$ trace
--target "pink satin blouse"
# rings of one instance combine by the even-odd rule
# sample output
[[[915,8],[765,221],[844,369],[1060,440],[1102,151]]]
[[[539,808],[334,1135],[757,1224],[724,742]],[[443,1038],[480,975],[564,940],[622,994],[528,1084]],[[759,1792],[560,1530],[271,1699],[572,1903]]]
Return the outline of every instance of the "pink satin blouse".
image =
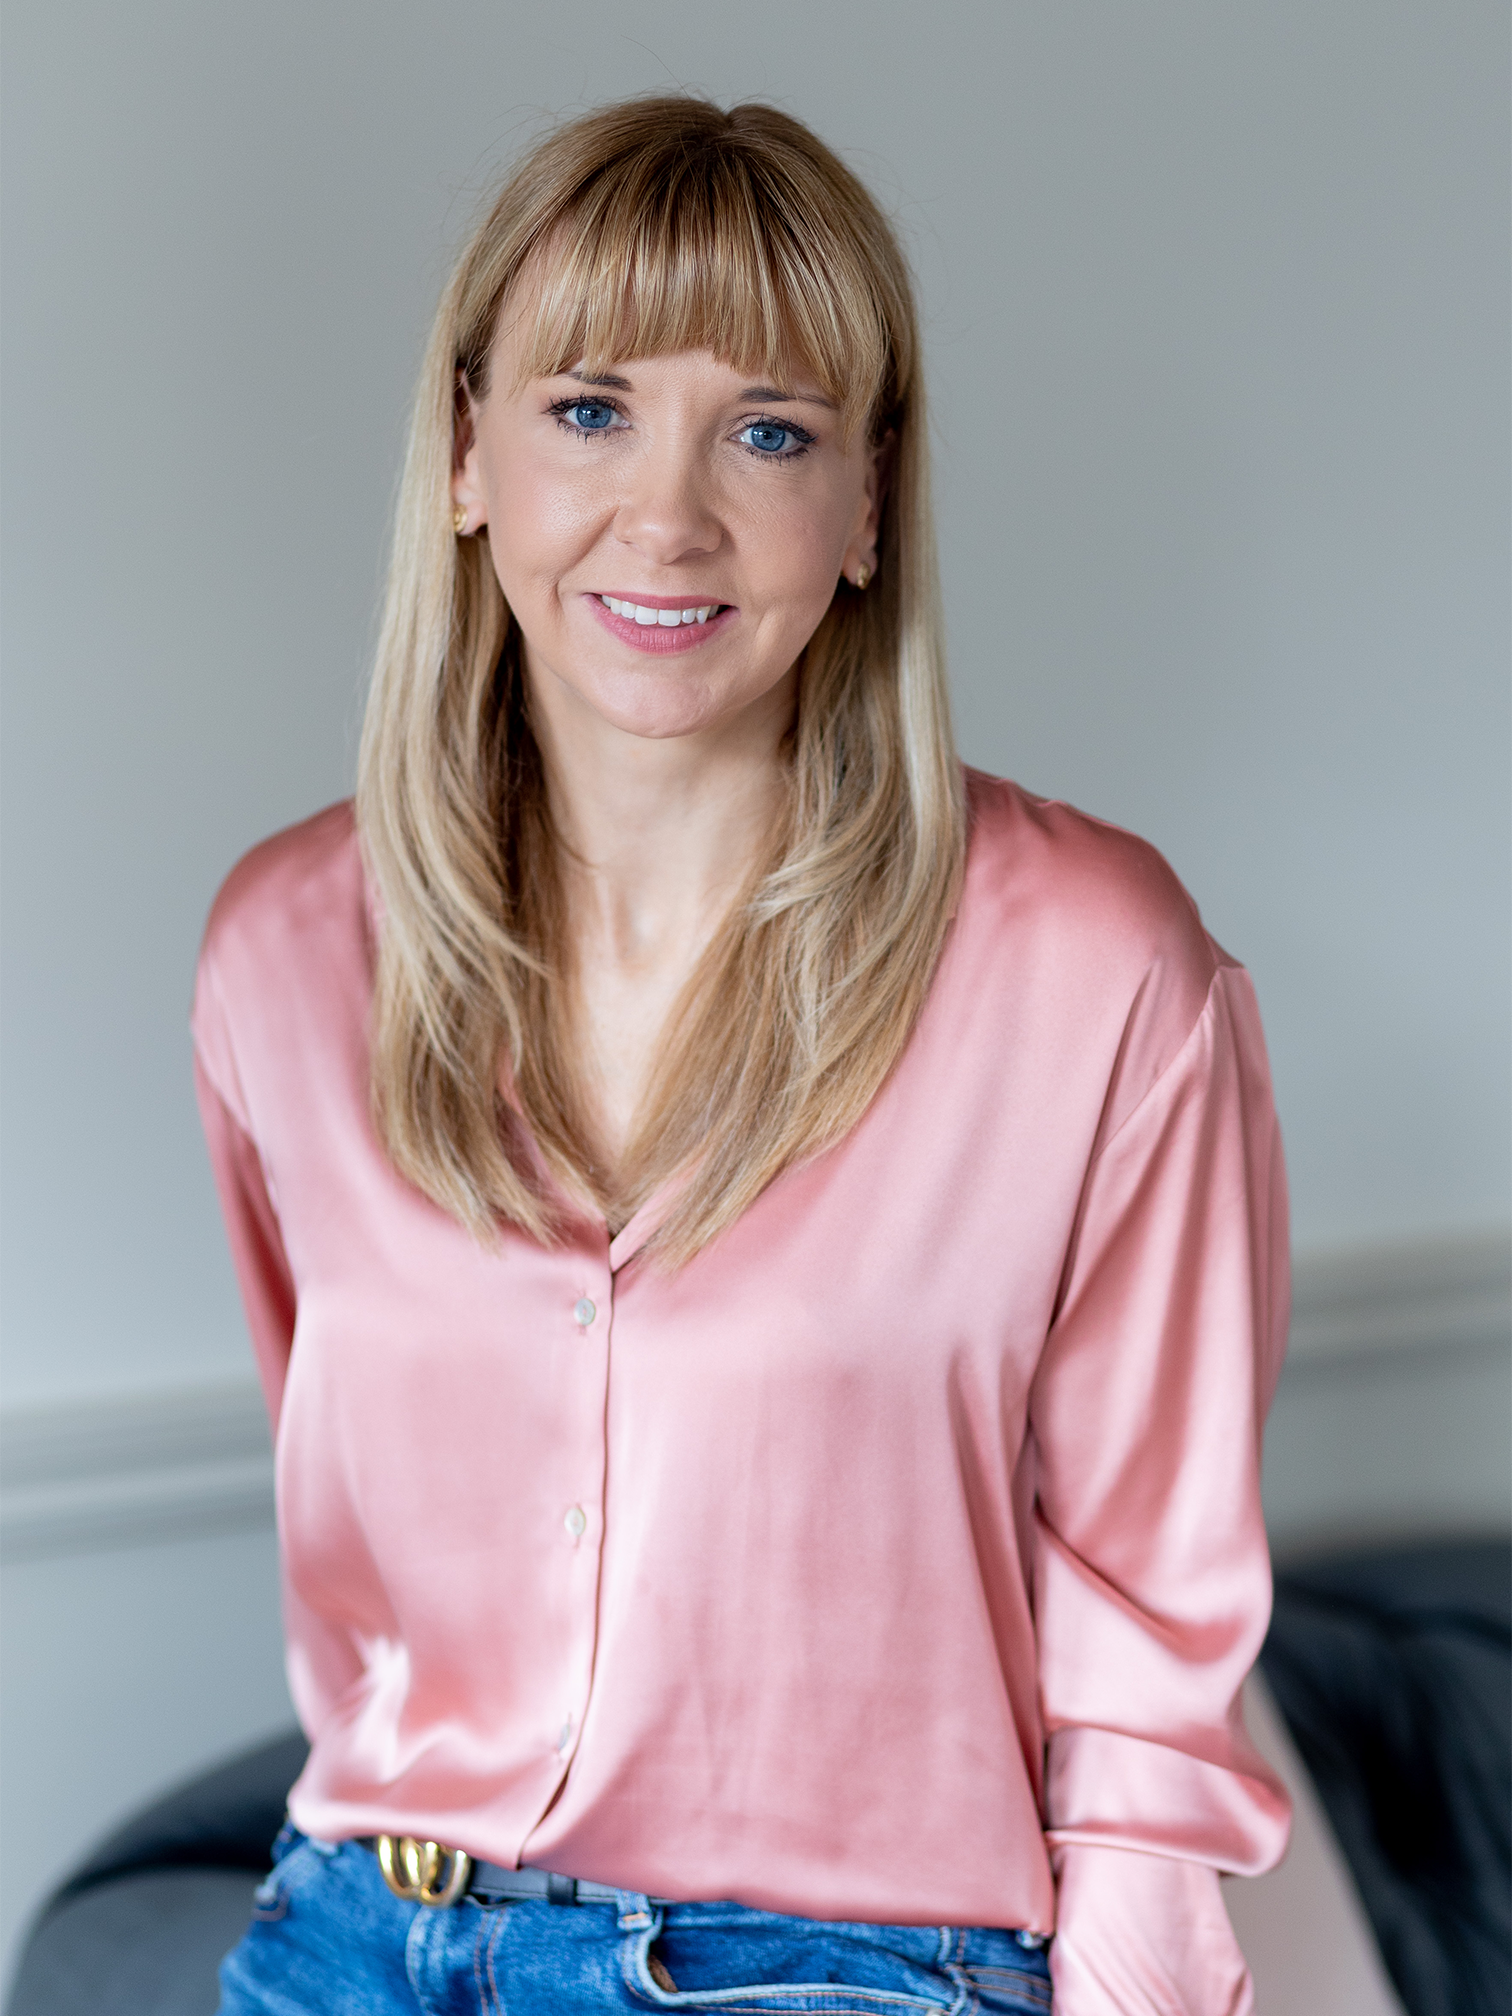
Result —
[[[1261,1429],[1288,1320],[1284,1174],[1261,1031],[1248,976],[1215,945],[1163,860],[1136,837],[976,775],[965,889],[919,1024],[891,1080],[842,1144],[784,1175],[688,1266],[668,1274],[643,1249],[659,1218],[655,1199],[616,1237],[586,1218],[552,1251],[510,1231],[485,1248],[393,1172],[369,1123],[367,1042],[374,922],[349,806],[337,806],[255,848],[215,903],[199,972],[193,1023],[204,1121],[275,1433],[291,1689],[313,1748],[290,1808],[314,1836],[410,1833],[636,1891],[846,1920],[1003,1925],[1051,1933],[1057,2016],[1234,2016],[1250,1987],[1219,1897],[1217,1871],[1259,1872],[1283,1851],[1287,1802],[1244,1734],[1237,1697],[1267,1625],[1270,1580],[1257,1486]]]

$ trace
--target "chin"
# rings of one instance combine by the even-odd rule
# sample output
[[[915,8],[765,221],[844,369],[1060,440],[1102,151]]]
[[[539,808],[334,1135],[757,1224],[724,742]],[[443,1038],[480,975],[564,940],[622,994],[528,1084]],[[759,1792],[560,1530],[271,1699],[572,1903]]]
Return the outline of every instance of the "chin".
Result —
[[[608,675],[579,689],[579,697],[595,714],[620,731],[646,740],[662,740],[697,734],[733,719],[761,695],[742,695],[723,690],[708,680],[673,676],[664,673]]]

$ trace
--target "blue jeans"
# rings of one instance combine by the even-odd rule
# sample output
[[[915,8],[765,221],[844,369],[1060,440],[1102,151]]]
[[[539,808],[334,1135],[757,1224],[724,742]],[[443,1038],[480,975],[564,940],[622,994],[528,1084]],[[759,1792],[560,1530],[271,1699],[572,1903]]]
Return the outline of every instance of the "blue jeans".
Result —
[[[573,2016],[704,2010],[715,2016],[792,2016],[811,2011],[841,2016],[1044,2016],[1052,2004],[1046,1953],[1005,1930],[822,1922],[717,1903],[657,1905],[627,1891],[616,1903],[558,1905],[533,1900],[485,1906],[467,1898],[448,1909],[401,1902],[389,1892],[372,1851],[357,1844],[319,1843],[288,1827],[275,1845],[276,1867],[259,1891],[252,1926],[222,1964],[220,2016]]]

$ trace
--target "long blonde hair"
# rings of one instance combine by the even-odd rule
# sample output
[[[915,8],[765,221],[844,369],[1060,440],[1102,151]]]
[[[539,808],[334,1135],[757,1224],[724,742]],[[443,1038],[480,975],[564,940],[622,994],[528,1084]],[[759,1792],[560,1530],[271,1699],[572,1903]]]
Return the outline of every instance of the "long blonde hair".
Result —
[[[561,1229],[541,1168],[621,1222],[669,1178],[682,1180],[654,1242],[665,1264],[682,1264],[736,1217],[781,1170],[837,1141],[859,1119],[895,1063],[917,1019],[954,906],[964,851],[964,812],[945,689],[917,327],[907,269],[890,227],[862,185],[805,127],[774,108],[672,96],[616,103],[555,131],[517,167],[463,253],[440,304],[419,384],[402,483],[382,631],[364,729],[357,804],[360,836],[383,911],[371,1034],[374,1118],[395,1166],[441,1207],[486,1237],[502,1217],[547,1242]],[[555,839],[527,704],[518,634],[482,539],[453,536],[451,483],[458,384],[483,399],[501,304],[532,254],[543,277],[523,378],[699,348],[777,384],[800,362],[842,409],[842,424],[887,442],[889,473],[874,586],[863,596],[843,582],[801,659],[785,809],[766,862],[707,950],[673,1014],[626,1156],[613,1172],[596,1167],[571,1033]]]

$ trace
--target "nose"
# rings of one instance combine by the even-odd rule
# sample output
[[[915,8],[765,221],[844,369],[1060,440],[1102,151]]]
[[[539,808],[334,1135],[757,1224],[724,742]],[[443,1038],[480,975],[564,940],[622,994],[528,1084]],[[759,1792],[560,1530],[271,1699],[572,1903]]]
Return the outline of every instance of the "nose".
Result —
[[[614,517],[614,535],[653,565],[664,567],[717,551],[725,535],[713,492],[712,475],[700,442],[674,434],[649,445],[626,469],[626,485]]]

